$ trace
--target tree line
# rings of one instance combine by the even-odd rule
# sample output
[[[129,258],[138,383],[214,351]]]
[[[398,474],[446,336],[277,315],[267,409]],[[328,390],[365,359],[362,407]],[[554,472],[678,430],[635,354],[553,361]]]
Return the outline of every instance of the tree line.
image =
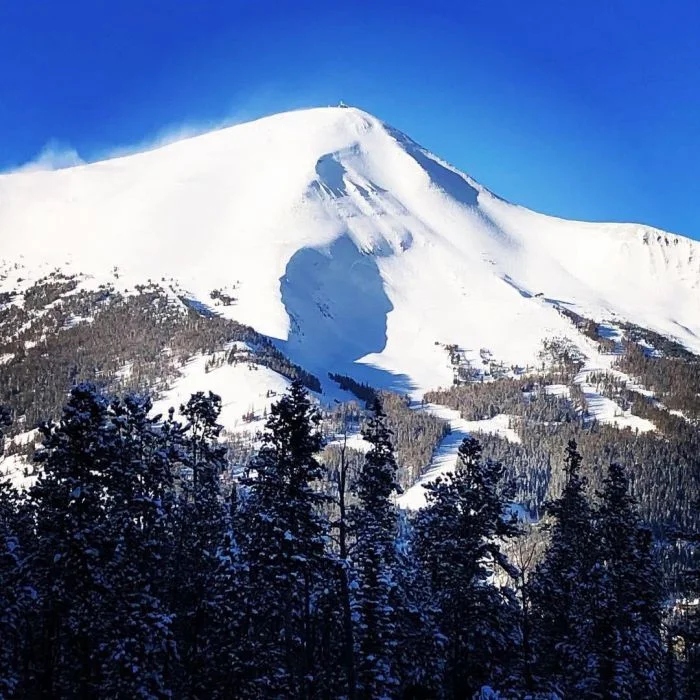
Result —
[[[319,379],[290,361],[268,338],[248,326],[201,310],[175,299],[158,284],[138,285],[133,294],[119,293],[110,284],[91,291],[78,288],[78,280],[55,273],[28,288],[22,295],[23,305],[16,303],[19,293],[0,298],[0,359],[4,360],[0,374],[0,403],[9,405],[17,419],[14,430],[23,431],[35,428],[42,419],[59,417],[69,387],[81,381],[94,381],[116,391],[162,390],[175,378],[186,361],[198,353],[212,354],[235,342],[244,343],[250,348],[246,361],[265,366],[290,379],[299,378],[310,390],[321,391]],[[232,352],[227,359],[231,364],[236,358]]]
[[[332,490],[319,486],[330,479],[318,457],[323,447],[319,413],[298,380],[270,411],[260,448],[238,480],[223,479],[228,467],[217,420],[222,403],[217,395],[197,393],[176,413],[152,417],[148,398],[108,395],[85,383],[73,388],[60,420],[44,423],[38,482],[24,493],[0,484],[0,696],[11,698],[473,698],[697,698],[697,617],[676,611],[672,633],[664,633],[665,607],[651,532],[641,524],[624,468],[612,463],[596,499],[587,490],[576,443],[565,447],[563,493],[546,507],[546,546],[531,550],[511,507],[512,494],[503,464],[484,458],[478,440],[466,438],[453,472],[427,485],[427,507],[411,515],[394,508],[398,469],[386,416],[378,402],[362,431],[371,449],[349,467],[341,454],[335,462]]]
[[[426,393],[426,399],[456,409],[466,420],[482,420],[500,414],[508,414],[521,442],[512,443],[498,436],[483,435],[481,439],[486,455],[505,464],[509,475],[516,483],[516,497],[536,516],[546,501],[560,495],[566,477],[557,460],[569,440],[575,439],[585,459],[584,472],[594,489],[601,489],[607,464],[616,460],[627,465],[631,472],[633,490],[639,500],[644,520],[651,525],[658,536],[680,529],[700,528],[700,512],[696,505],[700,498],[700,430],[697,423],[672,414],[651,399],[630,390],[616,389],[611,379],[601,383],[603,393],[630,406],[635,414],[650,419],[659,430],[641,433],[596,422],[588,416],[580,387],[570,384],[568,397],[547,394],[544,378],[505,378],[490,382],[467,384]],[[601,381],[601,376],[592,376],[590,381]]]

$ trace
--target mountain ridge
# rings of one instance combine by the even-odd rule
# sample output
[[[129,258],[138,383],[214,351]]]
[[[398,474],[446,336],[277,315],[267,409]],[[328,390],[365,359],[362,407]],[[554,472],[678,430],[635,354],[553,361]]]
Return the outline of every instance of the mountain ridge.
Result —
[[[392,127],[356,108],[320,108],[289,112],[199,135],[137,154],[50,172],[28,172],[0,175],[0,233],[6,278],[1,289],[13,286],[12,265],[21,264],[28,279],[58,267],[129,287],[149,280],[172,280],[201,302],[208,302],[215,291],[236,300],[218,311],[273,338],[292,360],[323,377],[332,370],[374,385],[418,393],[450,382],[451,369],[440,346],[456,344],[473,354],[486,347],[506,364],[535,362],[544,337],[563,336],[581,342],[559,310],[565,308],[600,321],[626,320],[676,339],[695,352],[700,352],[700,242],[642,225],[578,222],[546,216],[508,203]]]

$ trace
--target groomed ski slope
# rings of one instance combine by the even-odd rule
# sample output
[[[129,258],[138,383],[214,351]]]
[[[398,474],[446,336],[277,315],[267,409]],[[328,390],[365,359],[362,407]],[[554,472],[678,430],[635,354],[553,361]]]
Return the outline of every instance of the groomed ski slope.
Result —
[[[578,223],[544,216],[507,203],[369,114],[353,108],[322,108],[285,113],[191,138],[143,153],[51,172],[20,172],[0,175],[0,258],[11,273],[1,284],[10,288],[18,276],[37,278],[56,267],[127,286],[146,281],[175,280],[195,298],[207,301],[212,289],[226,289],[238,302],[218,310],[274,338],[291,358],[325,380],[328,370],[353,375],[357,380],[418,395],[424,390],[451,383],[452,372],[440,343],[455,343],[466,350],[489,349],[497,360],[510,364],[534,364],[543,337],[566,336],[579,343],[580,337],[554,307],[563,305],[595,319],[623,318],[670,336],[700,353],[700,243],[640,225]]]
[[[397,497],[396,502],[400,508],[411,510],[419,509],[425,506],[426,502],[424,485],[448,473],[453,472],[457,463],[459,448],[464,439],[471,434],[477,437],[479,433],[493,434],[498,435],[511,442],[520,442],[520,438],[514,430],[509,427],[509,416],[501,414],[490,419],[477,421],[467,421],[461,417],[458,411],[434,404],[428,404],[418,410],[424,410],[447,421],[451,431],[442,441],[436,450],[428,467],[417,481],[412,486]]]

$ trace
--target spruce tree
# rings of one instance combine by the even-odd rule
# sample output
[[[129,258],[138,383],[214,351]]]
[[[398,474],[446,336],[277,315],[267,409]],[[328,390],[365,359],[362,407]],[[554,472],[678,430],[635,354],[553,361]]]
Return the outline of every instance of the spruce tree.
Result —
[[[325,592],[330,566],[326,551],[329,534],[328,522],[321,514],[321,506],[328,500],[314,485],[323,472],[316,458],[322,444],[318,426],[320,419],[301,383],[295,380],[286,394],[271,408],[260,450],[251,463],[241,483],[247,492],[242,494],[237,526],[245,568],[243,580],[246,624],[241,651],[241,674],[237,681],[242,697],[307,697],[319,683],[324,671],[317,663],[319,640],[319,611]]]
[[[20,536],[20,496],[8,479],[0,479],[0,697],[11,697],[20,681],[23,652],[26,631],[23,622],[27,615],[25,590],[25,543]],[[3,440],[0,434],[0,447]]]
[[[415,521],[415,549],[430,583],[439,611],[440,630],[445,639],[444,693],[451,698],[469,698],[487,682],[494,682],[505,676],[507,662],[513,655],[515,611],[513,597],[505,588],[498,587],[491,581],[495,573],[512,569],[500,547],[503,541],[517,534],[517,525],[507,514],[507,501],[499,490],[504,468],[500,464],[482,460],[480,443],[472,438],[466,438],[460,447],[458,460],[454,473],[449,473],[426,486],[427,507],[418,512]]]
[[[351,497],[350,488],[351,475],[349,462],[347,456],[347,415],[343,407],[343,441],[340,448],[339,463],[334,482],[336,499],[334,504],[337,509],[337,516],[331,523],[331,530],[336,532],[338,593],[341,607],[340,613],[342,629],[341,656],[340,662],[344,671],[347,700],[357,700],[357,675],[355,653],[355,627],[352,610],[351,583],[352,566],[349,556],[351,540],[351,530],[349,501]]]
[[[7,478],[0,477],[0,697],[11,697],[21,685],[23,673],[26,669],[28,626],[32,601],[31,581],[27,564],[28,547],[31,541],[31,527],[26,507],[18,491]],[[0,405],[0,466],[3,460],[4,446],[4,431],[11,423],[9,409]]]
[[[374,405],[374,415],[363,428],[362,435],[370,445],[357,480],[357,503],[351,510],[351,526],[355,541],[352,553],[356,585],[353,605],[356,618],[357,672],[359,697],[370,699],[393,697],[399,684],[396,672],[396,662],[398,635],[397,626],[400,605],[395,572],[398,563],[395,553],[397,530],[397,514],[391,499],[392,494],[401,492],[396,480],[397,468],[385,415],[378,399]]]
[[[223,427],[217,422],[221,409],[221,398],[213,393],[196,392],[179,411],[186,424],[182,427],[180,459],[177,470],[179,491],[176,506],[170,601],[170,608],[173,612],[181,669],[181,693],[211,695],[211,684],[217,673],[211,663],[214,650],[219,641],[215,636],[219,612],[217,601],[212,595],[214,579],[220,563],[217,550],[223,545],[226,530],[225,507],[220,488],[220,479],[226,464],[225,447],[217,441]]]
[[[172,547],[174,501],[172,465],[179,460],[180,426],[171,422],[162,423],[158,417],[150,417],[151,400],[137,395],[128,395],[122,399],[110,399],[109,424],[101,437],[113,458],[107,471],[105,495],[109,537],[115,544],[111,557],[105,564],[108,593],[103,600],[103,607],[109,611],[109,622],[104,631],[105,662],[100,694],[111,697],[168,697],[174,688],[173,668],[177,653],[166,583],[169,575],[167,564]]]
[[[30,496],[36,515],[36,547],[33,561],[40,601],[36,649],[37,680],[33,692],[46,696],[165,697],[170,693],[167,670],[175,654],[168,613],[163,607],[157,578],[165,560],[162,552],[168,541],[169,459],[166,438],[156,420],[148,418],[150,401],[130,396],[123,401],[103,395],[91,385],[80,385],[72,391],[61,421],[43,426],[44,446],[38,454],[43,470]]]
[[[585,482],[580,473],[581,458],[574,440],[568,442],[564,464],[566,480],[562,496],[547,505],[547,512],[552,520],[549,526],[550,541],[546,554],[531,577],[529,595],[533,608],[534,639],[538,657],[536,664],[540,682],[567,697],[590,697],[595,688],[598,664],[594,646],[594,623],[600,587],[601,572],[592,509],[585,492]]]
[[[243,654],[244,648],[254,646],[243,641],[252,631],[247,617],[249,602],[246,598],[246,563],[239,546],[237,533],[234,527],[235,519],[230,512],[235,501],[228,498],[223,516],[224,531],[223,538],[215,552],[216,564],[203,602],[206,624],[202,638],[202,656],[207,663],[199,668],[201,677],[197,685],[201,697],[216,698],[247,697],[254,697],[253,661],[250,657],[245,661]]]
[[[602,591],[597,600],[594,634],[599,658],[599,692],[603,697],[618,698],[661,698],[662,655],[661,648],[662,598],[661,573],[653,558],[651,532],[640,524],[636,501],[630,494],[628,478],[620,464],[612,463],[609,468],[602,495],[602,502],[598,515],[598,529],[602,560],[604,564]]]
[[[102,599],[110,593],[105,578],[105,565],[117,543],[109,537],[109,526],[104,498],[107,471],[115,457],[102,441],[108,426],[108,401],[90,385],[80,385],[72,391],[60,421],[42,426],[43,448],[37,455],[42,467],[41,474],[29,494],[36,514],[36,548],[34,564],[39,600],[39,621],[33,656],[36,667],[36,694],[44,697],[93,696],[99,691],[103,631],[109,622],[103,614]]]
[[[681,574],[681,591],[676,599],[667,624],[668,665],[671,666],[667,683],[678,690],[678,695],[668,697],[680,697],[695,700],[700,697],[700,571],[696,557],[688,562]],[[690,529],[675,533],[678,542],[697,553],[700,543],[700,531]],[[695,505],[700,509],[700,501]]]
[[[400,681],[399,696],[407,700],[419,700],[443,696],[443,659],[445,652],[445,638],[439,627],[440,609],[434,597],[430,582],[412,546],[411,526],[406,513],[399,512],[399,529],[394,570],[396,599],[398,597],[396,634],[398,651],[395,662],[397,676]]]

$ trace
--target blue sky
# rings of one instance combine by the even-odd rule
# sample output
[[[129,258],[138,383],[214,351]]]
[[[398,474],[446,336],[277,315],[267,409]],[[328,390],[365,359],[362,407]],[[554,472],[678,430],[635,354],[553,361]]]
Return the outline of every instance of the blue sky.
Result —
[[[89,161],[186,133],[293,108],[337,103],[341,99],[379,116],[509,200],[558,216],[596,220],[638,221],[700,238],[700,2],[620,0],[506,2],[502,0],[447,2],[338,2],[203,0],[63,0],[0,1],[0,169],[7,170],[40,157],[70,163],[72,151]]]

